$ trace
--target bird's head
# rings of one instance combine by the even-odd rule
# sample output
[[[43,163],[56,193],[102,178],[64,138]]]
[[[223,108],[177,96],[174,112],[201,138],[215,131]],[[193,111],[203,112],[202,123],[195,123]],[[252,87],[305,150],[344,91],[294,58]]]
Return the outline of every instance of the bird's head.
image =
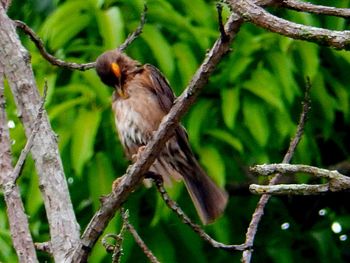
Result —
[[[138,62],[130,58],[124,54],[117,50],[111,50],[113,51],[108,51],[99,56],[96,61],[96,70],[102,82],[108,86],[113,87],[120,95],[124,94],[123,86],[125,81],[132,72],[135,72],[135,70],[138,66]]]

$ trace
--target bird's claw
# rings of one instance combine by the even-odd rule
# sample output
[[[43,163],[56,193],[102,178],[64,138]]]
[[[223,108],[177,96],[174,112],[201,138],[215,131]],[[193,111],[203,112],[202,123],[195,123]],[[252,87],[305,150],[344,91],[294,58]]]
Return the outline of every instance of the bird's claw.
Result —
[[[140,146],[138,149],[137,153],[132,155],[132,161],[135,163],[140,157],[146,146],[142,145],[144,146]]]

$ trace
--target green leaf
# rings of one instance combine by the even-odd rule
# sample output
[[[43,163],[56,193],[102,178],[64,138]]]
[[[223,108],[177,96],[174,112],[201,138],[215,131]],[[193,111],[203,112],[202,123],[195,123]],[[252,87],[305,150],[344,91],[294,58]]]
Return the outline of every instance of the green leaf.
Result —
[[[198,64],[195,55],[194,57],[194,53],[189,46],[189,45],[180,42],[180,43],[175,44],[173,47],[177,61],[178,69],[181,75],[183,81],[183,85],[187,85],[190,80],[195,72],[197,68]]]
[[[202,131],[202,125],[206,122],[208,114],[209,111],[212,106],[212,102],[207,100],[202,100],[204,101],[199,101],[192,107],[187,123],[187,128],[189,139],[191,143],[191,144],[195,149],[199,149],[201,144],[200,140]]]
[[[252,73],[251,79],[243,83],[243,87],[260,98],[264,100],[270,105],[280,110],[284,107],[280,96],[280,87],[276,82],[276,78],[268,71],[260,66]]]
[[[299,66],[299,70],[302,76],[306,76],[310,77],[311,81],[315,77],[319,70],[320,63],[319,54],[319,48],[316,44],[310,43],[304,41],[302,42],[295,42],[296,50],[296,59],[294,62],[294,64]]]
[[[313,89],[312,87],[311,92],[312,98],[314,98],[319,103],[318,107],[318,113],[321,113],[320,118],[323,119],[322,126],[324,133],[325,137],[329,137],[333,128],[333,123],[335,119],[335,115],[336,103],[334,97],[329,94],[325,85],[324,77],[322,73],[320,72],[319,72],[314,79],[312,83]]]
[[[247,98],[243,99],[243,109],[244,123],[247,127],[251,134],[257,142],[259,146],[263,147],[267,144],[270,132],[269,127],[270,124],[267,118],[266,112],[262,106],[262,105],[258,103],[254,100]]]
[[[171,78],[174,71],[174,59],[172,50],[167,40],[158,29],[158,28],[152,25],[144,25],[142,37],[146,42],[152,51],[160,67],[160,68],[169,79]]]
[[[101,117],[101,112],[97,110],[92,111],[88,111],[84,109],[80,111],[78,116],[75,122],[74,131],[72,139],[71,154],[72,165],[74,169],[78,176],[81,176],[83,167],[87,161],[91,158],[93,154],[93,150],[96,137],[97,129],[98,129]]]
[[[193,0],[189,1],[185,0],[181,0],[182,4],[186,10],[187,16],[188,17],[190,17],[198,23],[204,25],[211,26],[215,20],[213,16],[212,18],[212,13],[210,8],[208,8],[208,4],[206,3],[202,0]],[[195,6],[197,8],[192,8]]]
[[[29,185],[26,193],[27,197],[26,199],[31,201],[25,203],[25,208],[27,213],[31,215],[33,215],[37,214],[39,209],[43,206],[43,202],[40,190],[38,189],[39,182],[37,174],[33,174],[32,171],[35,171],[33,160],[30,157],[26,162],[26,164],[22,173],[25,174],[27,173],[31,175],[29,178],[30,178]]]
[[[225,123],[228,128],[233,129],[238,111],[239,111],[240,104],[240,100],[239,93],[240,95],[240,90],[237,86],[236,88],[228,89],[230,88],[225,88],[221,90],[221,101],[222,99],[221,107],[223,118]]]
[[[215,129],[210,129],[212,130],[208,130],[207,133],[215,138],[220,140],[230,145],[231,146],[240,153],[244,152],[243,151],[243,146],[241,142],[241,141],[234,137],[230,133],[223,130]]]
[[[89,174],[88,178],[90,194],[94,205],[94,210],[97,210],[100,206],[100,197],[107,194],[111,191],[113,182],[117,176],[114,171],[111,163],[111,159],[103,152],[99,152],[94,156],[94,160],[89,167]]]
[[[311,235],[316,242],[320,261],[318,261],[322,263],[335,262],[342,262],[339,249],[335,244],[334,242],[329,242],[333,239],[331,233],[330,229],[321,229],[312,232]]]
[[[225,185],[225,165],[220,153],[218,151],[216,147],[209,145],[207,146],[203,146],[200,151],[200,158],[201,164],[205,167],[207,172],[210,177],[212,177],[217,184],[222,187]]]
[[[112,7],[107,10],[97,11],[97,20],[99,31],[102,36],[105,49],[112,49],[118,47],[122,43],[125,36],[124,31],[124,22],[120,8],[116,7]]]
[[[81,0],[77,0],[75,1],[69,1],[63,4],[51,14],[42,27],[41,32],[45,39],[49,40],[49,45],[51,49],[56,50],[63,47],[67,43],[86,27],[90,23],[92,16],[86,12],[90,11],[88,2]]]
[[[232,61],[228,62],[229,63],[232,65],[233,70],[230,68],[229,67],[230,72],[228,73],[230,82],[234,82],[239,80],[240,76],[245,72],[249,65],[253,62],[253,58],[251,56],[247,56],[243,55],[244,56],[240,56],[236,55],[238,56],[233,56]]]
[[[68,100],[60,104],[55,105],[54,107],[50,108],[49,112],[49,116],[51,120],[53,120],[63,114],[68,110],[78,105],[84,104],[88,102],[88,99],[84,97],[79,97],[74,99]]]
[[[300,95],[300,91],[296,82],[293,75],[294,70],[294,66],[291,61],[291,58],[287,55],[281,52],[271,52],[268,57],[270,63],[275,76],[278,76],[277,80],[280,84],[281,90],[283,91],[284,95],[290,105],[294,101],[295,97]]]

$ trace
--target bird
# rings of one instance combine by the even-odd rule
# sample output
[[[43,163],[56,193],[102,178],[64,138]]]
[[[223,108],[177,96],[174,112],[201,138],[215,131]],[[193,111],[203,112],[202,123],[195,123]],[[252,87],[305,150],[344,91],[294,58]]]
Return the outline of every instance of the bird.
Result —
[[[130,161],[135,162],[147,143],[152,139],[162,120],[170,110],[176,98],[167,80],[157,68],[150,64],[142,64],[116,49],[102,53],[96,60],[96,71],[101,81],[114,90],[112,97],[112,108],[118,135],[126,156]],[[228,199],[228,193],[215,184],[213,180],[206,174],[196,159],[191,149],[185,128],[180,123],[174,130],[170,138],[165,145],[150,168],[150,172],[160,175],[167,186],[175,182],[183,180],[202,223],[207,224],[213,223],[224,212]]]

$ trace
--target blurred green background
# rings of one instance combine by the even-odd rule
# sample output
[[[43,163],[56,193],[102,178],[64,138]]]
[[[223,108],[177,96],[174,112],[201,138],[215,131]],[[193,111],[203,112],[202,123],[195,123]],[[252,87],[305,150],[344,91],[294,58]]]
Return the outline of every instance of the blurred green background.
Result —
[[[182,122],[188,130],[191,144],[201,163],[210,176],[230,192],[230,200],[224,216],[214,224],[204,228],[208,233],[221,242],[235,244],[244,243],[245,233],[258,199],[248,192],[248,185],[253,182],[266,183],[266,178],[256,178],[248,174],[247,169],[252,164],[280,162],[295,131],[300,112],[306,76],[310,77],[312,85],[312,108],[304,135],[292,162],[329,168],[342,162],[344,168],[349,161],[350,93],[350,53],[278,36],[244,23],[232,47],[232,52],[225,56],[202,93]],[[53,129],[58,134],[60,150],[76,215],[83,230],[99,206],[99,197],[110,192],[112,181],[123,174],[128,164],[116,135],[111,108],[111,90],[100,82],[94,70],[80,72],[54,67],[44,60],[29,39],[20,32],[23,43],[30,51],[36,79],[41,93],[46,79],[49,85],[46,107]],[[349,195],[344,193],[312,197],[273,197],[267,207],[256,238],[252,262],[350,262],[349,246],[350,214]],[[47,49],[56,56],[67,61],[84,62],[94,61],[99,54],[118,45],[137,27],[144,0],[121,1],[109,0],[34,0],[22,1],[14,0],[8,14],[11,18],[23,20],[35,30],[45,42]],[[200,0],[148,0],[147,22],[142,35],[126,50],[127,54],[143,63],[152,63],[166,75],[177,95],[181,93],[202,61],[206,52],[219,36],[215,2]],[[144,240],[161,262],[239,262],[241,253],[229,253],[215,249],[206,244],[165,207],[154,188],[147,189],[141,187],[130,196],[125,206],[130,212],[130,220]],[[34,241],[49,241],[48,226],[33,161],[28,159],[19,182]],[[271,12],[293,21],[336,30],[349,29],[349,21],[340,18],[324,17],[272,8]],[[7,87],[6,94],[15,160],[25,143],[23,129],[18,119],[12,96]],[[0,209],[0,262],[16,262],[17,258],[11,244],[5,209]],[[126,234],[123,245],[124,253],[121,262],[147,262],[147,258],[137,246],[130,235]],[[199,222],[197,216],[183,185],[177,184],[168,191],[190,216]],[[89,262],[111,262],[99,241],[93,251]],[[121,227],[118,214],[104,233],[117,233]],[[301,183],[320,183],[305,175],[300,175],[286,181]],[[349,7],[349,0],[337,1],[338,7]],[[53,260],[46,255],[39,252],[40,262]],[[319,1],[314,3],[334,5],[334,1]],[[224,7],[224,18],[230,14]],[[1,199],[1,207],[6,207]]]

